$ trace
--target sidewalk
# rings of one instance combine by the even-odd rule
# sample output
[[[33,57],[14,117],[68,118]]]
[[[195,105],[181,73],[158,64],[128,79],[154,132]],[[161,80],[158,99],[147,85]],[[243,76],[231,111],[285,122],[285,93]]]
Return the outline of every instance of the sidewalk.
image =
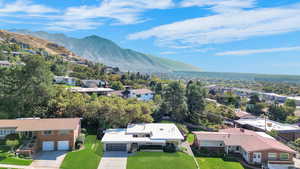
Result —
[[[189,143],[186,141],[184,142],[183,142],[181,146],[185,148],[184,152],[185,152],[191,156],[192,156],[197,167],[197,169],[200,169],[200,167],[195,157],[194,156],[194,155]]]
[[[0,163],[0,168],[8,168],[21,169],[25,169],[29,167],[30,166],[25,166],[15,165],[1,164]]]

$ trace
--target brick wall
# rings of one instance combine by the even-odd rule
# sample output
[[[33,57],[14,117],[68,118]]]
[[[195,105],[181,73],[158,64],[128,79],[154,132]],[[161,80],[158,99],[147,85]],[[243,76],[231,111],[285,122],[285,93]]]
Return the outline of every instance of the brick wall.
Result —
[[[74,149],[75,145],[75,141],[76,141],[74,136],[79,134],[78,133],[77,131],[75,135],[75,130],[71,130],[66,134],[62,134],[58,132],[60,131],[51,131],[53,132],[49,135],[45,135],[43,131],[39,131],[35,133],[35,134],[37,138],[37,145],[40,150],[42,149],[42,145],[44,141],[54,141],[54,149],[57,150],[57,142],[60,141],[69,141],[69,143],[70,149]]]
[[[269,161],[268,156],[268,153],[276,153],[277,155],[277,159],[271,160],[270,161],[280,161],[280,153],[284,153],[283,152],[276,150],[269,150],[267,151],[262,151],[261,153],[262,155],[261,160],[262,158],[262,162],[265,162]],[[254,162],[253,161],[253,152],[251,152],[249,153],[250,157],[250,163]],[[289,160],[285,160],[288,161],[292,162],[293,160],[293,154],[289,154]]]

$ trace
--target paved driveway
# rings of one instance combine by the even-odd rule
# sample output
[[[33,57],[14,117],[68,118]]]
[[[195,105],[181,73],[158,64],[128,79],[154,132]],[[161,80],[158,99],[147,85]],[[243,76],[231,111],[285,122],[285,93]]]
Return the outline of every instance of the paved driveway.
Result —
[[[34,160],[28,169],[59,169],[60,166],[67,152],[65,151],[52,151],[50,152],[40,152],[34,159]]]
[[[98,169],[126,169],[127,161],[128,154],[125,152],[105,152],[102,158],[98,167]]]

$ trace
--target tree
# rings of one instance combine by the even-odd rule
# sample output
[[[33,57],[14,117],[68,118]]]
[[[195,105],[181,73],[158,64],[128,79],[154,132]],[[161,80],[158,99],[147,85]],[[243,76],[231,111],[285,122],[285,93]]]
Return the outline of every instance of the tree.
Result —
[[[42,56],[38,55],[31,56],[31,55],[24,58],[25,66],[15,66],[9,69],[0,72],[0,108],[3,108],[4,111],[9,112],[11,117],[20,117],[38,115],[42,117],[47,110],[47,103],[49,99],[50,99],[54,92],[52,85],[53,76],[50,70],[49,65]]]
[[[7,146],[11,148],[11,152],[14,152],[15,151],[15,147],[19,145],[19,141],[17,140],[6,140],[6,146]]]
[[[294,100],[288,99],[287,99],[284,104],[284,107],[289,114],[292,115],[293,115],[296,109],[296,104]]]
[[[285,106],[281,106],[277,104],[273,104],[269,106],[269,110],[270,118],[271,119],[275,121],[285,121],[289,114],[290,116],[290,113],[286,111],[287,110],[283,107]]]
[[[196,124],[198,124],[200,119],[203,115],[202,115],[205,108],[205,99],[206,91],[202,88],[201,84],[192,82],[187,86],[186,97],[187,97],[188,113],[188,120],[193,123]]]
[[[187,112],[188,110],[186,102],[185,91],[184,85],[181,82],[177,81],[172,81],[165,89],[163,95],[163,99],[166,105],[165,106],[167,112],[164,112],[170,114],[172,119],[178,121],[184,121],[187,117]]]
[[[111,87],[112,89],[117,90],[123,90],[124,88],[123,84],[119,81],[114,81],[113,83],[112,81]]]

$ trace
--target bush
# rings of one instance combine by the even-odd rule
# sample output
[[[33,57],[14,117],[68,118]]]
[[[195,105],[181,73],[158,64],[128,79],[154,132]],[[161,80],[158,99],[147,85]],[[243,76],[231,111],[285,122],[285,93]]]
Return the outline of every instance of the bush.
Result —
[[[176,146],[175,145],[171,143],[167,143],[167,145],[163,147],[163,151],[165,152],[172,153],[176,152]]]
[[[83,128],[81,128],[81,133],[86,134],[87,134],[87,129]]]
[[[78,138],[76,140],[75,144],[75,148],[78,149],[84,144],[85,138],[85,134],[80,134]]]
[[[5,136],[5,140],[20,140],[20,138],[19,134],[13,133],[11,134],[9,134]]]

